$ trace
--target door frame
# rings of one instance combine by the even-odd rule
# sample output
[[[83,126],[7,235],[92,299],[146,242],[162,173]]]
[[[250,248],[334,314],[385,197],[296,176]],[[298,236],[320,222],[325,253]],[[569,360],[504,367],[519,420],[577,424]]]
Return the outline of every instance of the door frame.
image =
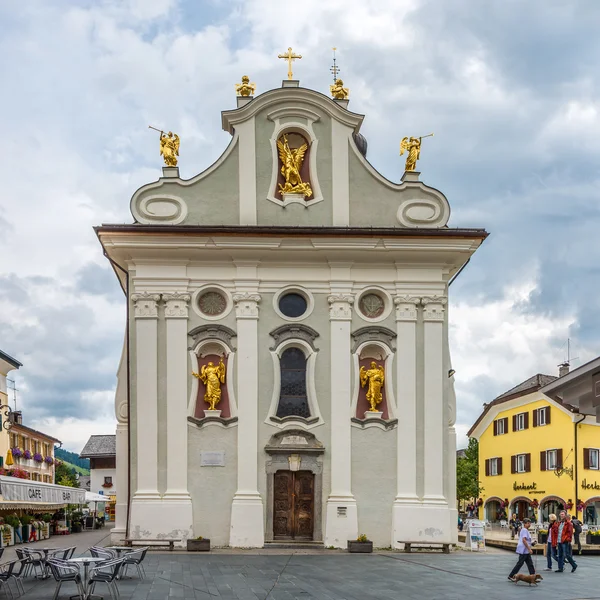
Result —
[[[314,477],[313,530],[313,542],[323,542],[322,523],[322,505],[323,483],[322,479],[323,467],[322,462],[318,461],[317,454],[295,450],[288,453],[275,454],[271,455],[271,459],[266,462],[265,466],[267,482],[267,504],[265,529],[265,541],[274,541],[273,523],[274,491],[274,476],[277,471],[284,470],[290,471],[290,461],[287,459],[293,454],[301,455],[301,465],[299,470],[312,472]]]

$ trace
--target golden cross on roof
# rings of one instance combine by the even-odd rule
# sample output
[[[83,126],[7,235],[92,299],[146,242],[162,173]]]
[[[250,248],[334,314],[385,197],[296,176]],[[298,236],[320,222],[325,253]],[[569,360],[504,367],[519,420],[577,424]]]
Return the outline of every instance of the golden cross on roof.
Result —
[[[303,56],[294,54],[291,47],[289,47],[287,53],[278,55],[278,58],[282,59],[286,59],[288,63],[288,80],[293,80],[292,65],[292,61],[296,59],[301,59]]]

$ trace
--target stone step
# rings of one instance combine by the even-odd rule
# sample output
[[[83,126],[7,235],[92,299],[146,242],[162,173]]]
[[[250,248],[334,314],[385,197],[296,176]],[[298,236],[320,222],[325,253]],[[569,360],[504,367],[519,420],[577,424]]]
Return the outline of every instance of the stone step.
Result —
[[[270,548],[273,549],[294,549],[298,550],[302,549],[309,550],[324,550],[325,548],[322,542],[302,541],[284,540],[286,541],[269,541],[265,542],[264,547],[266,549]]]

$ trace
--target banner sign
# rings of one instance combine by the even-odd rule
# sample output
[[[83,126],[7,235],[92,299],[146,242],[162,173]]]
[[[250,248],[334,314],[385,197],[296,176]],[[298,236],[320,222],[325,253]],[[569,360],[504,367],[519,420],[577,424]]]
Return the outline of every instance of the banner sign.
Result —
[[[0,477],[0,494],[5,501],[13,501],[51,504],[81,504],[85,503],[85,490],[80,488],[75,488],[44,483],[10,477]]]

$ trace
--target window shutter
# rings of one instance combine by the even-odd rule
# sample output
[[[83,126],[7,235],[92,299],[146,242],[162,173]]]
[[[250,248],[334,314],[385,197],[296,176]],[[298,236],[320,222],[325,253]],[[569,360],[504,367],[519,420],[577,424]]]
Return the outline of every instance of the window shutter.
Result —
[[[528,453],[525,456],[525,472],[530,472],[531,470],[531,455],[532,454]]]
[[[502,475],[502,458],[500,457],[498,458],[497,459],[497,471],[498,475]]]
[[[550,418],[551,412],[551,407],[549,406],[548,405],[545,409],[546,425],[547,423],[547,425],[551,423],[551,416]]]
[[[511,456],[511,472],[512,474],[516,473],[517,469],[516,468],[516,455],[512,455],[514,456]]]
[[[538,418],[539,412],[538,410],[534,410],[533,413],[533,427],[537,427],[538,425]]]
[[[487,459],[485,461],[485,475],[488,476],[490,475],[490,461],[491,460]]]
[[[557,449],[556,468],[559,469],[563,467],[563,450],[561,449]]]
[[[508,417],[504,417],[506,418],[503,418],[504,424],[504,433],[508,433],[509,430]]]
[[[540,467],[541,471],[545,471],[547,470],[546,451],[541,451],[540,454]]]
[[[590,467],[590,449],[588,448],[584,448],[583,451],[583,455],[584,469],[589,469]]]
[[[493,422],[493,435],[496,436],[498,435],[498,422],[499,421],[495,420]]]
[[[526,412],[524,414],[524,429],[528,429],[529,427],[529,414],[530,413]]]
[[[513,432],[517,430],[517,415],[513,415],[512,420],[512,428]]]

